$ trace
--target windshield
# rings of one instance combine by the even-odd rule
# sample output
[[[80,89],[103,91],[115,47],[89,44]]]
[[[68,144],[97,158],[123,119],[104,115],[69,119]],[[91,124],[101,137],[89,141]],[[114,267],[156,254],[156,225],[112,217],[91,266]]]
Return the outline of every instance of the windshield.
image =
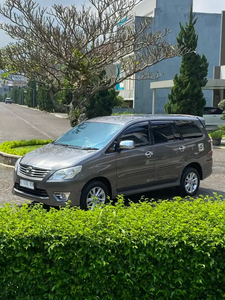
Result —
[[[116,124],[105,123],[89,122],[85,122],[75,127],[60,137],[55,143],[57,145],[62,145],[69,146],[81,149],[92,150],[97,150],[105,146],[108,142],[122,127],[122,125]]]

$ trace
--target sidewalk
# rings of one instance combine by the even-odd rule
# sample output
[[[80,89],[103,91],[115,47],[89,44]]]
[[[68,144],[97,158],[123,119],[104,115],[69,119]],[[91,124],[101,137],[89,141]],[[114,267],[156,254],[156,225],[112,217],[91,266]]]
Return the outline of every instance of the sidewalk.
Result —
[[[44,112],[59,118],[67,119],[69,118],[67,113],[51,113],[44,111],[42,111],[37,108],[29,107],[26,105],[15,104],[13,105],[18,105],[22,107],[30,109],[39,111]]]
[[[68,119],[68,117],[69,119],[68,114],[64,113],[49,113],[52,115],[59,118]]]

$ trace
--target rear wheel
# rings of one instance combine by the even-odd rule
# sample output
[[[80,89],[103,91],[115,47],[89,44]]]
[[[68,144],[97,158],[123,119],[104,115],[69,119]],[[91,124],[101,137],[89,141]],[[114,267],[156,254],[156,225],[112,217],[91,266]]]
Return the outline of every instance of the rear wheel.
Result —
[[[183,171],[183,172],[180,183],[179,189],[180,193],[184,196],[194,196],[198,191],[200,183],[200,177],[198,172],[196,169],[189,167]]]
[[[106,204],[107,198],[109,194],[108,188],[105,184],[100,181],[96,181],[98,180],[94,181],[93,181],[87,184],[84,188],[81,195],[80,207],[83,209],[88,209],[93,210],[96,205]]]

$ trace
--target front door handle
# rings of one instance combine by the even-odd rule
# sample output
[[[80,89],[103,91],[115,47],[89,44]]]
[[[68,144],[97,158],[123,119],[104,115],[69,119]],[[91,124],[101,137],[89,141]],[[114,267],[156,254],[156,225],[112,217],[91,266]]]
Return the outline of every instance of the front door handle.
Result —
[[[181,152],[185,152],[183,151],[187,148],[184,146],[180,146],[179,149]]]
[[[153,156],[153,152],[149,151],[148,150],[145,154],[145,155],[147,158],[151,158]]]

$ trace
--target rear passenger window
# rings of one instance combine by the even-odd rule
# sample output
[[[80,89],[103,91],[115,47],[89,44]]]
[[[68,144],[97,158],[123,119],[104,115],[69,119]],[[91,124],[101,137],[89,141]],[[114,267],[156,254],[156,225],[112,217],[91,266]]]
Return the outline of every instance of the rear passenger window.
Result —
[[[155,144],[165,143],[173,141],[176,139],[181,139],[181,137],[179,133],[173,123],[164,123],[156,124],[156,122],[155,122],[151,124],[152,132]]]
[[[176,121],[176,123],[184,139],[189,139],[198,138],[203,136],[203,134],[199,127],[193,122],[189,121]]]

